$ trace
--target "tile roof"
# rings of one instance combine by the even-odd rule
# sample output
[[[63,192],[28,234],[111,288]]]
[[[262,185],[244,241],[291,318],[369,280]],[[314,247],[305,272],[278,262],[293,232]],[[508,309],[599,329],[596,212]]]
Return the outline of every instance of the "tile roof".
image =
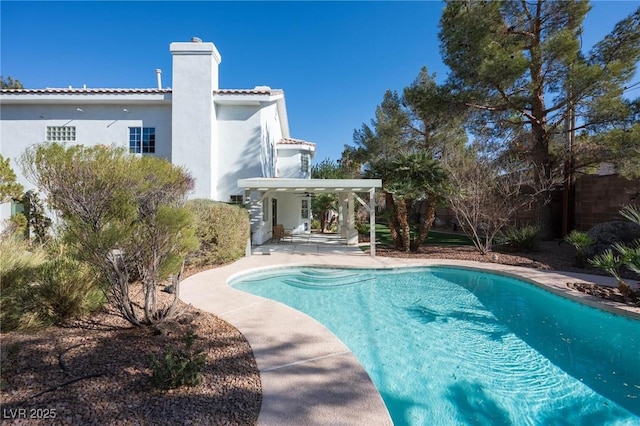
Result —
[[[158,89],[156,88],[46,88],[42,89],[2,89],[0,93],[7,94],[148,94],[171,93],[173,89],[169,88]],[[257,87],[253,89],[221,89],[213,92],[214,94],[229,95],[273,95],[282,94],[284,90]]]
[[[253,89],[220,89],[214,92],[215,94],[228,95],[254,95],[265,94],[272,95],[283,94],[283,89],[272,89],[267,87],[261,88],[262,87],[257,87]]]
[[[316,144],[311,142],[305,141],[300,139],[288,138],[282,138],[278,143],[278,144],[303,145],[314,147],[316,146]]]
[[[171,93],[171,89],[162,89],[152,88],[142,89],[120,88],[45,88],[43,89],[2,89],[0,93],[7,94],[148,94]]]

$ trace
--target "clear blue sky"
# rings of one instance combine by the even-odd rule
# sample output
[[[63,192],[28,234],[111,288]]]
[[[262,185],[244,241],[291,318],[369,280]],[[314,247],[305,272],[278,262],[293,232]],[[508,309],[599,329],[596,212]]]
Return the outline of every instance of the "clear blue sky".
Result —
[[[156,86],[155,68],[163,69],[163,85],[171,88],[171,57],[168,45],[174,41],[188,41],[193,35],[214,43],[221,54],[220,88],[252,88],[258,84],[285,90],[291,136],[317,143],[316,163],[326,157],[338,159],[345,144],[352,144],[353,131],[364,122],[369,123],[386,89],[400,90],[413,81],[423,65],[436,74],[441,83],[448,73],[439,55],[438,24],[443,5],[440,1],[404,2],[174,2],[165,1],[119,2],[38,2],[1,0],[0,5],[0,73],[19,80],[28,88],[61,87],[70,86],[144,88]],[[638,7],[640,1],[595,1],[585,24],[584,46],[589,47],[613,29],[614,25]]]

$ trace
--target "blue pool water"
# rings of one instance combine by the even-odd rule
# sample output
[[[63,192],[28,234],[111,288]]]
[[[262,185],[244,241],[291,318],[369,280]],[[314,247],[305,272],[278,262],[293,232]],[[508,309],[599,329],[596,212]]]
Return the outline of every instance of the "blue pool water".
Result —
[[[640,321],[614,315],[565,299],[525,282],[493,274],[443,267],[396,270],[370,270],[311,268],[287,268],[254,273],[233,281],[235,288],[282,302],[317,319],[342,340],[358,358],[379,390],[396,425],[640,425]]]

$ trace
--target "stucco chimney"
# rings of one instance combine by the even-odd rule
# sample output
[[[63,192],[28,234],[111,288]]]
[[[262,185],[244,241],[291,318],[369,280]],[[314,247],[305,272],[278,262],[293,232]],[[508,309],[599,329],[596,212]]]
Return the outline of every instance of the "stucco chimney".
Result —
[[[162,88],[162,76],[161,78],[162,71],[161,69],[157,69],[155,70],[157,77],[157,87],[160,91]]]
[[[211,86],[213,90],[218,90],[218,67],[221,62],[221,56],[213,43],[200,41],[197,37],[193,37],[191,42],[174,42],[170,44],[170,49],[173,59],[172,87],[176,89],[176,79],[180,80],[182,77],[187,82],[195,78],[198,84],[206,80]]]
[[[215,141],[217,137],[217,125],[214,99],[214,92],[218,90],[218,67],[221,62],[221,56],[213,43],[197,41],[194,37],[191,42],[174,42],[169,45],[172,56],[172,140],[171,159],[172,163],[184,166],[190,171],[196,180],[194,197],[216,199],[217,178],[214,172],[218,160],[217,145]]]

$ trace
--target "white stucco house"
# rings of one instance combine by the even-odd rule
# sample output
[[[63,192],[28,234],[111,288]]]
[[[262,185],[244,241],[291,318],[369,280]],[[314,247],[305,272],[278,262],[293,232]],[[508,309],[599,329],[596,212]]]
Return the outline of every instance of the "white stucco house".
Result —
[[[251,214],[252,244],[261,244],[270,239],[275,225],[280,224],[293,233],[309,233],[311,226],[311,196],[314,191],[329,191],[341,194],[345,209],[353,205],[354,199],[371,206],[375,188],[382,186],[380,181],[357,180],[315,183],[310,177],[310,166],[316,150],[316,144],[290,136],[284,91],[260,85],[251,89],[221,89],[218,84],[218,72],[221,56],[214,44],[194,38],[189,42],[174,42],[169,45],[172,58],[172,88],[162,87],[161,71],[157,70],[157,88],[86,88],[3,89],[0,93],[0,154],[10,159],[19,180],[27,189],[34,186],[26,180],[17,166],[17,160],[28,146],[45,141],[54,141],[72,144],[122,146],[139,155],[155,155],[187,168],[195,179],[195,190],[191,198],[203,198],[248,205]],[[352,214],[345,214],[342,229],[343,236],[353,244],[354,231]],[[0,205],[0,220],[8,218],[16,207],[7,203]],[[371,193],[371,203],[365,203],[355,192]]]

